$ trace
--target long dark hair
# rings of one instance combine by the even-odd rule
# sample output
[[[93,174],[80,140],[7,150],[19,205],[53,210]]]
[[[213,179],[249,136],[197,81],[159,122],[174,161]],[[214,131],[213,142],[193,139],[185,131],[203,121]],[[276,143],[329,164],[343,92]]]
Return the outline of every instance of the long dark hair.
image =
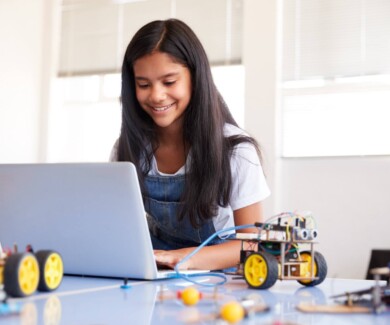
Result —
[[[119,161],[132,161],[136,166],[141,186],[144,192],[143,181],[151,167],[152,156],[158,145],[154,122],[141,107],[136,98],[133,64],[137,59],[157,51],[168,54],[172,59],[188,68],[191,74],[192,90],[190,103],[184,113],[183,142],[189,144],[191,152],[191,160],[189,171],[186,175],[186,184],[182,198],[183,206],[178,217],[182,218],[187,214],[193,225],[198,226],[205,220],[215,216],[219,205],[226,206],[229,202],[231,191],[232,178],[230,166],[230,159],[234,146],[242,142],[249,142],[253,144],[260,155],[259,147],[255,140],[248,136],[241,136],[224,137],[223,131],[225,123],[237,125],[214,84],[208,59],[202,44],[192,30],[182,21],[175,19],[169,19],[162,21],[154,21],[144,26],[136,33],[127,47],[122,68],[122,88],[121,92],[122,112],[122,121],[121,132],[118,143],[117,157]],[[150,145],[155,145],[150,153]]]

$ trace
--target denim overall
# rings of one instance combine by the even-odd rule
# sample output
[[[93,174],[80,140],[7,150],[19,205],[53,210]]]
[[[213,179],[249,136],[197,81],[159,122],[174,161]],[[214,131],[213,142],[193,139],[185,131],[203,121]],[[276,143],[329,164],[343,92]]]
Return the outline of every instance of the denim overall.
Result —
[[[147,215],[148,224],[154,249],[158,249],[167,250],[198,246],[216,232],[211,219],[205,221],[200,228],[194,228],[191,224],[189,218],[185,217],[179,221],[177,217],[177,212],[182,203],[179,202],[184,189],[185,179],[185,175],[161,176],[149,175],[145,177],[145,186],[148,196],[144,195],[144,202]],[[210,243],[210,245],[224,242],[216,236]]]

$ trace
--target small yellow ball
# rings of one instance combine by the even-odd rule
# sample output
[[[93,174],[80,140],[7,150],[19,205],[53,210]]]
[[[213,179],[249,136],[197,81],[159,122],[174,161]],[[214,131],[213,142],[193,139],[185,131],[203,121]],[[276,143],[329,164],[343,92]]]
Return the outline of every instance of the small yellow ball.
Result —
[[[187,287],[189,288],[184,289],[182,293],[181,294],[181,298],[184,304],[189,306],[197,304],[201,296],[198,290],[192,287]]]
[[[245,313],[244,312],[244,308],[237,302],[232,301],[234,302],[229,302],[223,305],[220,310],[220,314],[221,318],[231,324],[236,323],[240,321],[244,318]]]

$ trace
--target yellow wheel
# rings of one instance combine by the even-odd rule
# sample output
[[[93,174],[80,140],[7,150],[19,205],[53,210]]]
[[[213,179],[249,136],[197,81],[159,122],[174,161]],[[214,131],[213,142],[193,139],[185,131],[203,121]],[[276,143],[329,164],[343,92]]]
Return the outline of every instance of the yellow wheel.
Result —
[[[327,266],[325,258],[318,252],[314,252],[314,269],[313,275],[318,278],[314,280],[299,280],[298,282],[306,286],[314,286],[319,284],[325,280],[327,273]],[[302,263],[301,266],[300,277],[310,277],[312,273],[312,256],[310,251],[306,251],[301,253],[300,254],[300,260],[307,263]]]
[[[4,269],[4,289],[10,296],[17,297],[22,297],[30,295],[35,292],[38,286],[39,278],[39,268],[38,263],[34,255],[30,253],[15,253],[8,257],[5,264]]]
[[[52,291],[58,288],[62,281],[63,275],[63,262],[61,256],[56,252],[48,250],[37,251],[36,255],[39,265],[40,272],[40,276],[38,288],[39,291]]]
[[[266,289],[274,285],[278,277],[278,263],[275,257],[268,253],[265,252],[251,253],[246,259],[244,263],[244,276],[246,281],[250,287],[255,288],[262,289]]]

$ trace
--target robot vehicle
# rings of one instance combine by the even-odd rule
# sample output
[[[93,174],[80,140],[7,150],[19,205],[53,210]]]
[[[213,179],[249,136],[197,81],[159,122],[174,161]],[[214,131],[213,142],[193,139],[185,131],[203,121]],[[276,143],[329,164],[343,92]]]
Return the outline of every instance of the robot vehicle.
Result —
[[[302,216],[291,213],[282,213],[273,217],[267,223],[256,223],[255,225],[258,229],[258,233],[237,233],[232,240],[241,240],[240,260],[236,272],[228,274],[236,275],[236,278],[244,278],[249,287],[257,289],[267,289],[273,286],[277,280],[295,280],[305,286],[315,286],[323,282],[327,274],[327,265],[324,256],[320,253],[314,250],[314,245],[318,236],[318,231],[313,227],[314,219],[310,216]],[[308,226],[311,220],[311,227]]]
[[[31,295],[37,290],[46,292],[56,290],[61,283],[63,276],[63,262],[60,254],[52,250],[41,250],[34,253],[31,246],[27,247],[25,252],[18,252],[16,245],[12,251],[8,250],[6,253],[2,248],[0,243],[0,285],[9,296],[14,297],[23,297]]]

